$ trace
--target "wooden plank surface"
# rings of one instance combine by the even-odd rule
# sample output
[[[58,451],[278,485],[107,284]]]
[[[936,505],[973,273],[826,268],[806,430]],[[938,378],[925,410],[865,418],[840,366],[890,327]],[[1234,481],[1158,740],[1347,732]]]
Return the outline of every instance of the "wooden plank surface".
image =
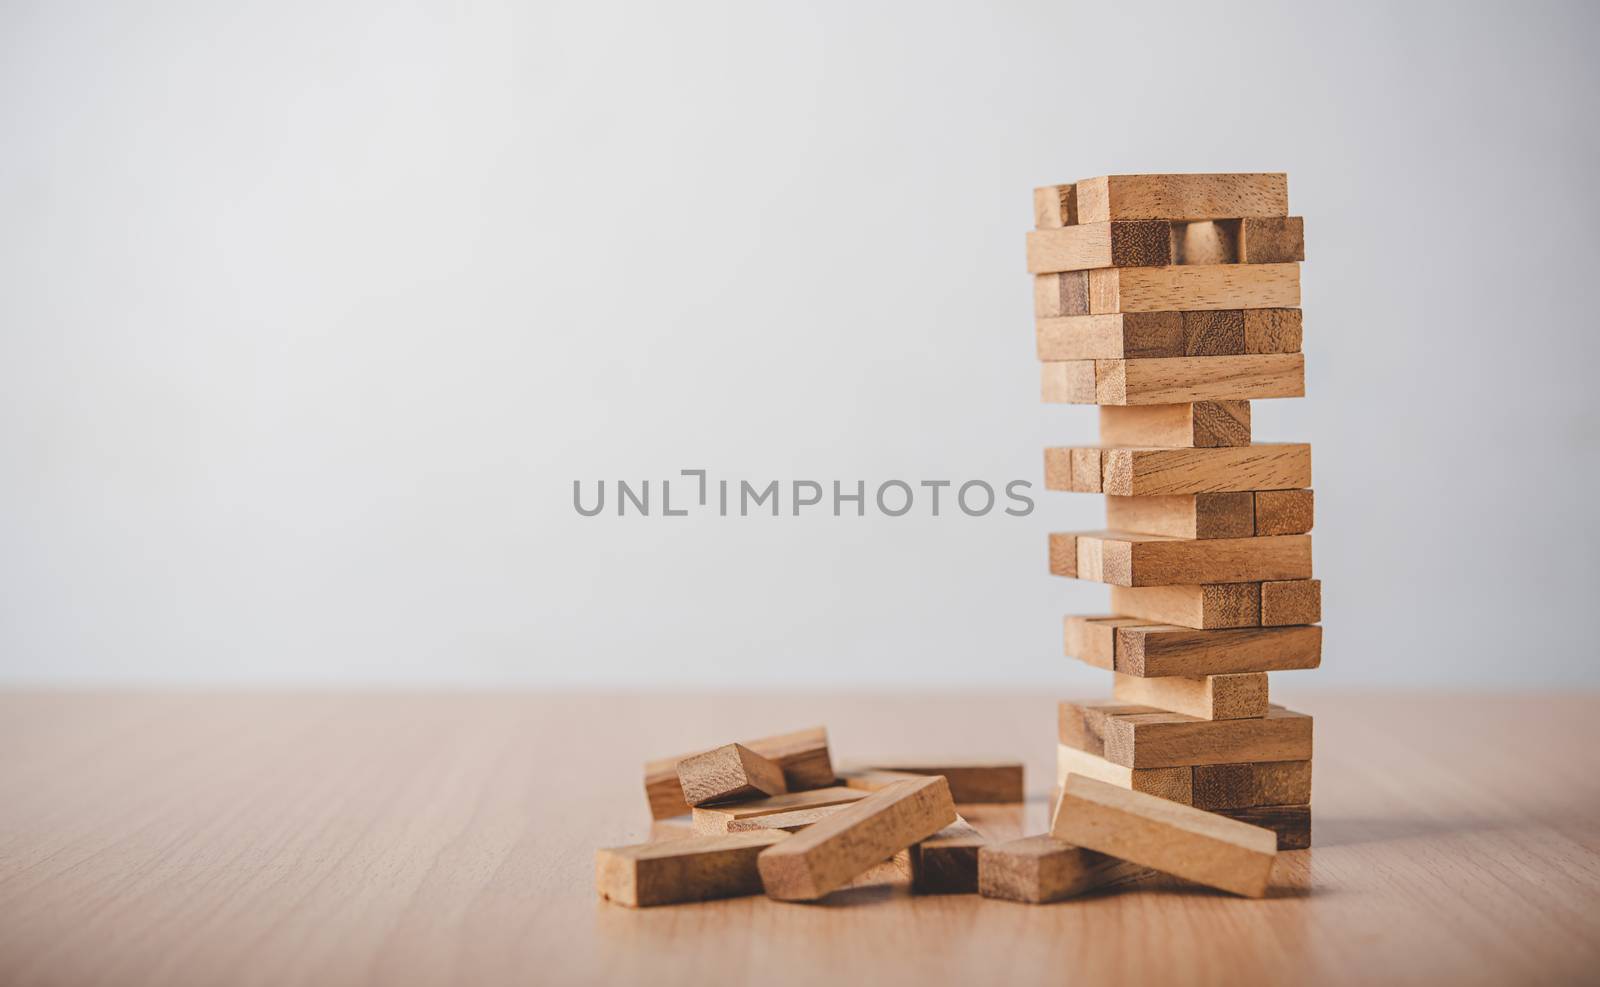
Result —
[[[1299,353],[1301,341],[1299,309],[1263,309],[1253,310],[1135,312],[1094,315],[1067,315],[1036,319],[1036,352],[1042,361],[1093,359],[1133,359]]]
[[[1046,489],[1105,493],[1120,496],[1143,496],[1303,488],[1311,486],[1311,446],[1301,443],[1258,443],[1243,447],[1150,449],[1090,447],[1050,447],[1045,450]],[[1071,455],[1072,448],[1097,448],[1103,475],[1092,491],[1075,484]]]
[[[1101,406],[1099,410],[1099,432],[1101,447],[1151,447],[1196,448],[1249,446],[1251,442],[1251,414],[1249,401],[1208,401],[1163,405]]]
[[[1587,983],[1600,965],[1600,704],[1595,694],[1298,693],[1288,704],[1317,716],[1314,849],[1279,853],[1273,898],[1255,902],[1196,892],[1166,880],[1038,908],[968,895],[914,899],[903,878],[837,893],[823,908],[788,905],[759,896],[636,910],[596,900],[594,850],[687,834],[683,822],[652,822],[638,791],[639,763],[657,752],[705,750],[722,737],[760,737],[782,724],[827,723],[837,752],[915,755],[931,750],[1027,760],[1029,802],[960,813],[999,842],[1046,831],[1056,749],[1048,734],[1057,698],[1047,690],[1007,697],[976,691],[922,694],[900,689],[870,695],[340,694],[11,695],[0,701],[0,983],[162,985],[647,983],[652,985],[868,983],[1195,982],[1334,985],[1365,983]],[[1287,676],[1272,683],[1278,693],[1316,677]]]
[[[1159,535],[1109,530],[1052,534],[1050,554],[1055,559],[1062,551],[1056,546],[1070,540],[1077,550],[1072,572],[1053,573],[1125,587],[1305,579],[1311,576],[1312,562],[1311,535],[1236,538],[1188,539]]]
[[[1202,220],[1286,216],[1289,210],[1286,173],[1174,173],[1168,174],[1114,175],[1084,179],[1075,183],[1077,222],[1092,223],[1126,219]]]
[[[1300,307],[1299,264],[1293,263],[1277,264],[1238,265],[1234,264],[1100,269],[1087,272],[1088,310],[1090,314],[1179,310],[1216,310]]]
[[[1041,398],[1047,402],[1089,403],[1110,406],[1163,405],[1198,402],[1224,402],[1304,396],[1304,358],[1300,353],[1158,358],[1048,361],[1041,364]]]

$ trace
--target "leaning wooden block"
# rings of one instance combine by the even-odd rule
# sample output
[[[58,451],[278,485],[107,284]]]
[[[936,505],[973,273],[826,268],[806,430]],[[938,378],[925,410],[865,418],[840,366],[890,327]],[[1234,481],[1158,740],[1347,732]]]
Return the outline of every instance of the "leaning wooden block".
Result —
[[[1251,441],[1251,417],[1249,401],[1203,401],[1174,404],[1103,406],[1098,410],[1101,447],[1140,447],[1201,448],[1250,446]]]
[[[1266,626],[1277,626],[1316,623],[1321,620],[1320,579],[1266,581],[1261,584],[1261,625]]]
[[[1111,588],[1111,610],[1150,624],[1165,624],[1200,629],[1253,627],[1261,624],[1261,583],[1216,583],[1208,584]],[[1074,571],[1076,562],[1074,545]]]
[[[1063,787],[1051,833],[1057,839],[1205,885],[1249,897],[1262,897],[1266,892],[1276,854],[1276,837],[1272,832],[1143,793],[1132,791],[1082,776],[1070,775]]]
[[[741,744],[733,743],[679,761],[678,774],[685,801],[692,806],[701,806],[719,802],[785,794],[787,789],[782,770],[776,763],[763,757]]]
[[[1131,769],[1267,761],[1309,760],[1312,755],[1312,718],[1272,705],[1264,718],[1208,721],[1152,708],[1116,705],[1062,703],[1059,742],[1081,748]],[[1076,733],[1071,727],[1075,716],[1090,725],[1088,730]]]
[[[1198,765],[1192,767],[1192,805],[1209,810],[1225,810],[1310,803],[1313,766],[1311,760]]]
[[[1265,806],[1236,809],[1216,810],[1219,815],[1270,831],[1275,834],[1278,850],[1305,849],[1311,847],[1311,813],[1309,804],[1295,805]]]
[[[732,819],[726,822],[726,832],[732,833],[768,830],[781,830],[787,832],[796,832],[838,811],[850,803],[842,803]]]
[[[1035,276],[1034,285],[1034,304],[1036,318],[1044,319],[1065,316],[1090,315],[1088,271],[1077,271]]]
[[[743,802],[693,808],[692,822],[695,832],[709,835],[728,832],[731,822],[758,816],[851,803],[864,798],[866,793],[845,787],[831,787],[810,790]]]
[[[1225,492],[1131,497],[1113,495],[1106,498],[1107,529],[1190,539],[1247,538],[1255,536],[1254,497],[1250,491]]]
[[[1190,805],[1193,799],[1193,769],[1186,766],[1140,769],[1133,769],[1107,760],[1103,757],[1064,743],[1058,743],[1056,788],[1060,790],[1068,774],[1085,775],[1112,784]]]
[[[1254,493],[1255,502],[1256,534],[1265,535],[1302,534],[1312,530],[1314,518],[1314,495],[1311,489],[1284,489],[1272,490],[1262,489]]]
[[[696,836],[656,843],[601,849],[596,852],[596,887],[601,897],[629,906],[640,907],[761,893],[762,881],[758,868],[758,854],[788,838],[788,833],[771,831],[711,836]]]
[[[1115,629],[1114,670],[1125,675],[1144,677],[1219,675],[1315,668],[1320,666],[1323,630],[1319,625],[1201,630],[1173,625],[1121,624]]]
[[[895,852],[931,836],[957,819],[945,778],[937,776],[897,784],[870,794],[854,804],[810,826],[764,852],[757,861],[767,895],[780,900],[816,900]]]
[[[1116,674],[1112,696],[1117,702],[1148,706],[1207,720],[1222,720],[1264,716],[1268,708],[1268,675],[1257,672],[1190,677],[1184,676],[1142,677]]]
[[[1300,304],[1299,264],[1269,264],[1107,268],[1088,271],[1088,310],[1090,314],[1179,310],[1209,310],[1279,308],[1298,308]]]
[[[982,847],[978,852],[978,891],[982,896],[1034,904],[1048,903],[1079,895],[1095,889],[1125,884],[1145,878],[1153,873],[1150,869],[1060,841],[1047,834]]]
[[[1029,231],[1026,236],[1027,267],[1030,273],[1041,274],[1109,267],[1166,265],[1171,263],[1170,223],[1157,221],[1118,221]]]
[[[957,816],[956,821],[927,839],[909,847],[912,892],[916,894],[948,894],[975,893],[978,888],[978,853],[989,841],[963,818]]]
[[[1144,496],[1283,489],[1311,485],[1311,446],[1297,443],[1260,443],[1241,447],[1207,448],[1116,448],[1090,447],[1099,449],[1103,467],[1101,492],[1119,496]],[[1047,447],[1045,461],[1047,490],[1072,490],[1072,447]]]
[[[822,726],[794,732],[742,742],[750,750],[777,763],[783,769],[786,785],[792,792],[833,785],[834,772],[829,753],[826,731]],[[661,819],[686,813],[690,810],[684,798],[677,770],[678,762],[698,752],[648,762],[645,766],[645,787],[653,819]]]
[[[1074,184],[1077,222],[1094,223],[1128,219],[1207,220],[1252,217],[1280,217],[1288,215],[1287,176],[1283,173],[1216,173],[1202,174],[1114,175],[1081,180]]]
[[[1035,189],[1033,194],[1035,226],[1040,229],[1050,229],[1077,224],[1075,186],[1072,184],[1039,187]]]
[[[1217,583],[1310,578],[1312,564],[1310,535],[1198,540],[1117,531],[1079,532],[1072,535],[1076,549],[1075,578],[1097,581],[1119,586],[1146,586],[1203,583]]]
[[[983,761],[941,760],[935,761],[893,759],[871,761],[871,769],[897,774],[920,777],[938,775],[945,777],[953,800],[958,803],[1016,803],[1024,800],[1024,768],[1022,762],[1013,760]]]

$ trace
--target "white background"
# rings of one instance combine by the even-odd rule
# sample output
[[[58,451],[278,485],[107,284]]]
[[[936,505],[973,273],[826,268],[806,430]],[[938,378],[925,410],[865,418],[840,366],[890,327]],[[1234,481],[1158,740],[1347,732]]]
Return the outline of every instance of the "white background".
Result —
[[[1042,492],[1042,447],[1094,439],[1093,409],[1040,406],[1022,243],[1033,186],[1105,173],[1283,169],[1309,234],[1304,280],[1309,399],[1255,403],[1258,440],[1310,440],[1315,448],[1316,568],[1325,585],[1326,661],[1296,685],[1506,687],[1600,683],[1594,640],[1597,278],[1597,8],[1591,5],[843,4],[303,5],[8,3],[0,33],[0,679],[28,683],[592,684],[617,687],[1097,685],[1103,678],[1060,657],[1060,616],[1105,609],[1105,589],[1045,575],[1046,531],[1100,526],[1099,498]],[[734,479],[1031,479],[1039,509],[1030,517],[579,518],[571,482],[672,477],[687,467]]]

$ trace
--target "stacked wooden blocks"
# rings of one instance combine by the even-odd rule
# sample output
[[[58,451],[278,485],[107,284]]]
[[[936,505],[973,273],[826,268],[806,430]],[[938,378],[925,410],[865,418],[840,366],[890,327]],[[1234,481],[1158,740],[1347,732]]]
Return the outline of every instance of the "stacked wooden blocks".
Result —
[[[1321,658],[1320,583],[1310,576],[1313,503],[1309,444],[1252,442],[1251,400],[1304,396],[1299,266],[1304,256],[1302,219],[1288,215],[1287,180],[1283,173],[1107,176],[1035,190],[1035,228],[1027,237],[1027,268],[1033,273],[1043,400],[1099,405],[1100,445],[1045,450],[1046,487],[1105,495],[1107,530],[1050,535],[1049,566],[1053,574],[1109,584],[1111,615],[1066,618],[1065,653],[1114,673],[1113,702],[1060,704],[1058,782],[1077,774],[1253,823],[1276,832],[1279,849],[1309,847],[1312,718],[1268,703],[1267,672],[1318,667]]]

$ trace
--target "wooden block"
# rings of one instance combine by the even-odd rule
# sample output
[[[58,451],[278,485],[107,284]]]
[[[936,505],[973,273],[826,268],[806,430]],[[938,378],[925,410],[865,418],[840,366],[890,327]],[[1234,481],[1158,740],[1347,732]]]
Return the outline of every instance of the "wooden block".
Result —
[[[1032,275],[1125,266],[1161,266],[1171,264],[1170,224],[1158,221],[1118,221],[1029,231],[1026,236],[1026,254],[1028,270]]]
[[[1076,562],[1077,558],[1076,535],[1071,533],[1052,533],[1049,537],[1049,573],[1074,579],[1077,573]]]
[[[1107,670],[1114,669],[1116,629],[1121,626],[1137,626],[1146,622],[1133,618],[1110,616],[1069,616],[1065,618],[1064,637],[1065,655]]]
[[[1056,361],[1041,363],[1041,397],[1047,402],[1098,404],[1107,406],[1163,405],[1201,401],[1227,401],[1304,396],[1304,362],[1301,354],[1266,354],[1258,355],[1191,357],[1128,360],[1116,359]]]
[[[1088,313],[1277,308],[1298,308],[1300,304],[1299,264],[1274,264],[1107,268],[1088,271]]]
[[[1263,308],[1244,310],[1243,315],[1246,353],[1283,353],[1300,352],[1302,348],[1302,311],[1297,308]]]
[[[1255,534],[1262,535],[1302,534],[1312,530],[1314,519],[1314,493],[1309,489],[1271,490],[1263,489],[1255,492]]]
[[[728,832],[731,822],[758,816],[855,802],[865,797],[865,792],[844,787],[829,787],[737,803],[693,808],[692,822],[695,832],[708,835]]]
[[[1094,315],[1070,315],[1036,320],[1037,352],[1042,362],[1094,359],[1141,359],[1260,354],[1290,354],[1299,352],[1300,335],[1285,328],[1291,322],[1282,314],[1293,313],[1293,328],[1299,327],[1299,309],[1135,312]],[[1247,329],[1251,324],[1258,328],[1253,341]],[[1263,327],[1279,327],[1275,332]]]
[[[833,785],[834,777],[825,728],[815,728],[742,742],[744,746],[779,765],[783,769],[786,786],[793,792]],[[686,813],[690,810],[684,798],[677,770],[678,762],[699,752],[648,762],[645,766],[645,787],[653,819],[661,819]]]
[[[909,848],[911,889],[914,894],[947,894],[976,893],[978,889],[978,856],[980,849],[989,842],[979,831],[958,815],[955,822]]]
[[[1111,587],[1111,610],[1148,623],[1175,625],[1198,629],[1254,627],[1261,625],[1261,583],[1223,583],[1145,587]]]
[[[1147,707],[1063,702],[1058,719],[1059,741],[1133,769],[1269,761],[1310,760],[1312,748],[1312,717],[1271,705],[1266,716],[1257,719],[1205,720]],[[1075,733],[1071,726],[1080,721],[1084,726],[1081,733]]]
[[[1168,625],[1123,625],[1116,628],[1114,669],[1122,674],[1143,677],[1219,675],[1314,668],[1320,666],[1322,629],[1317,625],[1204,630]]]
[[[1102,757],[1066,744],[1058,743],[1056,788],[1060,790],[1068,774],[1084,775],[1112,784],[1190,805],[1193,798],[1193,769],[1187,766],[1141,769],[1135,769],[1114,763]]]
[[[1101,447],[1165,447],[1176,448],[1249,446],[1251,441],[1250,405],[1248,401],[1206,401],[1163,405],[1101,406],[1099,410],[1099,426]]]
[[[1266,806],[1307,804],[1311,797],[1312,764],[1311,760],[1197,765],[1192,767],[1192,805],[1209,810],[1227,810]]]
[[[1143,793],[1131,791],[1084,776],[1069,775],[1063,788],[1051,834],[1057,839],[1205,885],[1249,897],[1264,896],[1276,854],[1276,836],[1269,831]],[[782,849],[776,846],[763,854],[763,858]]]
[[[978,852],[978,891],[982,896],[1033,904],[1042,904],[1066,899],[1097,889],[1125,884],[1143,879],[1153,874],[1152,870],[1058,840],[1047,834],[982,847]]]
[[[890,771],[872,768],[850,768],[839,771],[839,780],[847,787],[868,792],[876,791],[899,782],[915,780],[920,776],[906,772]]]
[[[947,783],[941,775],[897,784],[874,792],[764,851],[757,861],[767,895],[780,900],[816,900],[898,851],[931,836],[955,821],[956,814]]]
[[[700,836],[597,850],[595,860],[596,888],[601,897],[627,906],[640,907],[761,893],[762,882],[758,869],[758,854],[788,838],[787,832],[766,832]]]
[[[1207,720],[1222,720],[1264,716],[1268,708],[1268,683],[1266,673],[1237,673],[1194,677],[1180,676],[1144,677],[1116,674],[1112,695],[1117,702],[1148,706]]]
[[[1140,586],[1240,582],[1310,578],[1312,561],[1309,535],[1196,540],[1120,531],[1074,533],[1077,556],[1075,578],[1097,581],[1119,586]]]
[[[870,769],[919,777],[944,776],[952,798],[956,803],[1016,803],[1024,801],[1024,768],[1022,762],[1013,760],[987,761],[940,760],[934,761],[896,759],[872,761]]]
[[[1075,183],[1076,215],[1079,223],[1094,223],[1130,219],[1201,220],[1288,216],[1287,176],[1282,173],[1210,174],[1115,175],[1086,179]]]
[[[1265,581],[1261,585],[1261,624],[1267,627],[1318,623],[1321,619],[1320,580]]]
[[[1064,361],[1060,362],[1045,362],[1040,364],[1040,389],[1041,401],[1052,403],[1094,403],[1096,374],[1094,361]]]
[[[1034,190],[1034,218],[1036,229],[1051,229],[1075,225],[1077,221],[1075,188],[1073,184],[1039,187]]]
[[[1279,489],[1311,485],[1311,447],[1305,443],[1259,443],[1241,447],[1178,449],[1102,449],[1102,492],[1122,496],[1147,496],[1231,491]]]
[[[1246,538],[1255,536],[1254,495],[1247,491],[1134,497],[1110,496],[1106,498],[1107,529],[1192,539]]]
[[[807,808],[729,820],[725,830],[730,833],[776,830],[794,832],[804,828],[837,811],[850,803],[839,804]]]
[[[1236,809],[1217,810],[1220,815],[1270,831],[1275,834],[1278,850],[1305,849],[1311,847],[1311,813],[1309,804],[1295,805],[1265,806]]]
[[[1237,241],[1239,262],[1250,264],[1298,262],[1305,260],[1303,217],[1272,216],[1243,218]]]
[[[686,758],[678,763],[679,779],[685,801],[692,806],[783,794],[787,792],[782,770],[775,762],[763,757],[741,744],[734,743]]]
[[[1088,271],[1078,271],[1035,276],[1034,286],[1035,316],[1040,319],[1066,316],[1078,316],[1090,314]]]

